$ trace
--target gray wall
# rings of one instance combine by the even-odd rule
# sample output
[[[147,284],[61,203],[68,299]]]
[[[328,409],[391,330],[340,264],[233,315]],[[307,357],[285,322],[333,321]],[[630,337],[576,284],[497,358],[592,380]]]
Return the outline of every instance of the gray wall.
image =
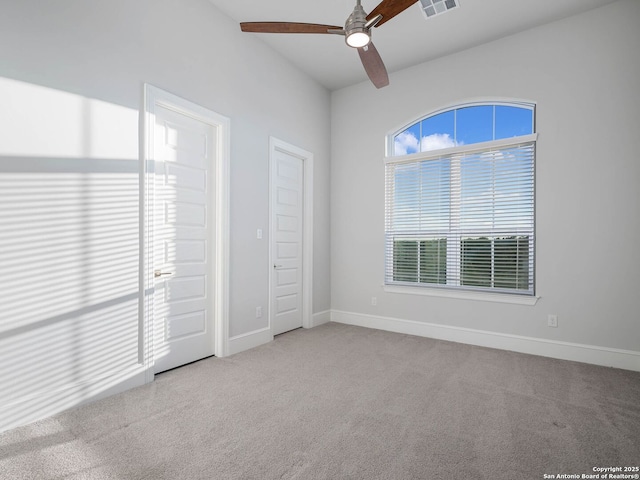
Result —
[[[256,228],[268,233],[269,135],[314,153],[314,313],[330,309],[329,263],[330,93],[258,41],[205,0],[115,0],[107,2],[80,0],[3,2],[0,18],[0,121],[0,176],[4,194],[0,212],[0,246],[3,276],[0,282],[0,384],[4,393],[0,396],[0,428],[40,417],[117,387],[138,357],[137,300],[138,251],[138,112],[142,104],[143,83],[147,82],[212,110],[231,119],[230,286],[230,333],[231,337],[267,327],[267,316],[255,319],[255,306],[268,310],[268,239],[256,240]],[[97,378],[112,378],[95,389],[91,382]],[[109,224],[109,215],[117,216],[118,222]]]
[[[377,92],[368,82],[332,93],[332,263],[332,310],[391,318],[520,336],[636,351],[640,350],[638,287],[640,283],[640,256],[637,249],[640,232],[640,165],[637,139],[640,122],[640,96],[637,89],[640,76],[640,2],[631,0],[613,4],[391,74],[391,86]],[[536,264],[538,304],[529,306],[383,292],[384,176],[385,135],[439,108],[468,100],[512,98],[534,101],[537,105],[537,253]],[[546,327],[549,313],[558,314],[559,328]],[[371,296],[377,296],[377,306],[371,306]]]

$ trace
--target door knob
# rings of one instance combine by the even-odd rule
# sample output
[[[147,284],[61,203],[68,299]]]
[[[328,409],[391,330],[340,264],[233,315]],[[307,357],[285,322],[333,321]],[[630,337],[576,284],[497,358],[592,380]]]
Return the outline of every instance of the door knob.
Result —
[[[173,272],[164,272],[160,270],[155,270],[154,273],[154,277],[156,278],[164,276],[168,276],[173,274]]]
[[[274,264],[274,269],[278,268],[282,268],[284,266],[282,265],[278,265]]]

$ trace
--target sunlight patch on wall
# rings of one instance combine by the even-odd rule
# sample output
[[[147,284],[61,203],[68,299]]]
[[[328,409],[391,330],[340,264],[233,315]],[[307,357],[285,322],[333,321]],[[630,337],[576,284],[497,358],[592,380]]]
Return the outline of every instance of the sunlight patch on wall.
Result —
[[[126,372],[138,366],[139,356],[139,195],[138,114],[136,110],[60,91],[0,78],[0,96],[8,102],[0,112],[0,226],[0,383],[10,387],[0,389],[0,430],[52,414],[93,397],[113,385],[113,378],[127,379]]]
[[[0,77],[0,98],[2,98],[2,112],[0,112],[0,131],[2,135],[0,146],[0,156],[54,157],[71,158],[137,159],[138,155],[138,111],[111,103],[49,88]]]

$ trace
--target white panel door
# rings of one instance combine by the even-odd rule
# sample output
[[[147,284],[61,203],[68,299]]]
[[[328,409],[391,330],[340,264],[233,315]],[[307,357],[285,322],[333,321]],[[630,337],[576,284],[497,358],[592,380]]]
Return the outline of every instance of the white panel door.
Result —
[[[271,309],[272,334],[276,335],[303,326],[302,258],[303,250],[303,160],[280,150],[275,150],[272,163],[272,248]]]
[[[213,313],[212,297],[215,265],[210,252],[214,252],[215,227],[213,197],[216,141],[215,127],[180,112],[157,105],[155,111],[154,146],[155,168],[154,203],[154,245],[153,260],[155,285],[154,304],[154,371],[158,373],[214,354]]]

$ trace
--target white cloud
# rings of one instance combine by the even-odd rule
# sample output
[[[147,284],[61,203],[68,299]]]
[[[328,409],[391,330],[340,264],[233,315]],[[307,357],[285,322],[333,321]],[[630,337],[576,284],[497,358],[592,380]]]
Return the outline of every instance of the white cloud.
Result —
[[[417,137],[413,133],[405,131],[395,137],[394,144],[394,154],[397,156],[406,155],[411,153],[415,153],[419,151],[419,142]]]
[[[430,151],[454,147],[463,145],[463,142],[458,142],[451,138],[450,134],[444,133],[437,133],[423,137],[420,142],[415,134],[406,130],[400,134],[395,138],[394,145],[394,154],[398,156],[421,152]]]
[[[457,146],[462,145],[462,142],[458,142],[451,138],[449,134],[441,134],[437,133],[428,136],[422,137],[421,146],[421,151],[429,151],[453,147]]]

